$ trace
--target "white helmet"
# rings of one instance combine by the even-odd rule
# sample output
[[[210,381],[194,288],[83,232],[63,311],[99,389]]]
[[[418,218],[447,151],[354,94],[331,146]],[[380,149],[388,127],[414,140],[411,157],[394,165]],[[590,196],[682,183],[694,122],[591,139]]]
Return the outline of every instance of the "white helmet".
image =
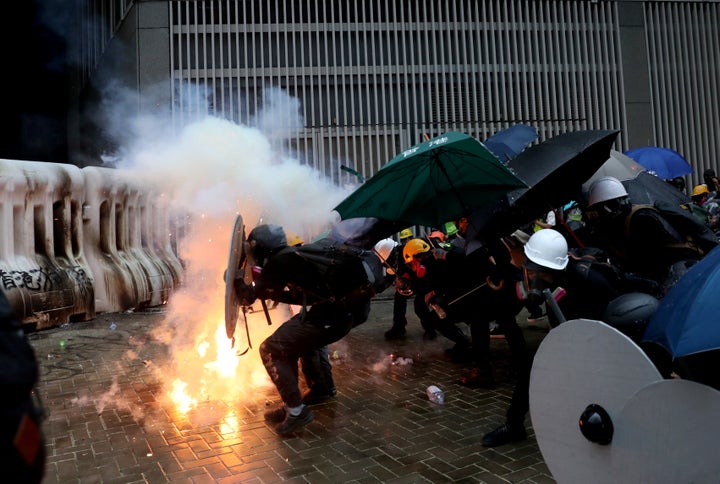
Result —
[[[588,206],[592,206],[598,203],[604,202],[628,196],[628,192],[620,181],[616,178],[610,176],[606,176],[599,179],[592,183],[588,195]]]
[[[382,262],[386,262],[392,253],[395,247],[398,245],[396,241],[391,238],[386,238],[376,243],[374,247],[374,251],[379,258],[380,258]]]
[[[567,241],[560,233],[552,229],[541,229],[533,234],[524,246],[524,253],[531,262],[544,267],[555,270],[562,270],[567,266],[569,258]]]

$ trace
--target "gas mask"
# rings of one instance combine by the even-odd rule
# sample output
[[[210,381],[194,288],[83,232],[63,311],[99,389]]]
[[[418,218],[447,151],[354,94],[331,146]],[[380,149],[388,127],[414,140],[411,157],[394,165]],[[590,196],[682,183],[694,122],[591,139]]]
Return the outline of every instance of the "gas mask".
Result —
[[[523,280],[516,283],[516,292],[518,299],[522,301],[527,307],[537,307],[541,305],[545,302],[545,297],[543,293],[545,289],[553,290],[556,286],[546,278],[541,276],[536,272],[532,272],[533,277],[530,277],[530,272],[525,268]]]
[[[545,302],[545,298],[543,294],[543,289],[551,289],[553,286],[542,278],[534,278],[526,282],[525,280],[516,282],[516,292],[518,299],[522,301],[526,306],[533,307],[537,307]]]
[[[413,259],[409,264],[409,265],[415,274],[418,278],[423,278],[425,275],[427,270],[426,266],[422,264],[421,260],[415,259]]]

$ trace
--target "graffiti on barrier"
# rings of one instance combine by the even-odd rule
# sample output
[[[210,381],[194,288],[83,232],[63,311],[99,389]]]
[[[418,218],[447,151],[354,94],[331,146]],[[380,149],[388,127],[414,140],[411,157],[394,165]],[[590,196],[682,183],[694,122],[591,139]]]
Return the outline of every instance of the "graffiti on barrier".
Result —
[[[20,289],[24,289],[29,291],[46,292],[68,287],[68,278],[72,279],[77,286],[81,294],[87,293],[92,286],[92,282],[85,269],[79,266],[73,266],[65,269],[54,267],[41,267],[24,271],[8,271],[0,269],[0,280],[5,290]]]

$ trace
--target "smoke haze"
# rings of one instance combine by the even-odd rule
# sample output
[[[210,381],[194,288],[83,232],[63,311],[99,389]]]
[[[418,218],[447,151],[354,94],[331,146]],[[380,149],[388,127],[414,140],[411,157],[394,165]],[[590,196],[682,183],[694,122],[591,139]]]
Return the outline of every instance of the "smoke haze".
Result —
[[[185,239],[178,241],[178,251],[185,268],[183,285],[170,299],[163,325],[154,331],[154,338],[169,346],[171,357],[168,363],[154,362],[149,366],[163,383],[170,402],[183,411],[195,408],[200,402],[213,399],[240,400],[254,388],[265,387],[270,383],[257,351],[258,344],[289,317],[289,309],[283,305],[271,311],[273,326],[267,326],[262,310],[248,314],[250,341],[246,337],[241,314],[234,349],[225,334],[223,276],[227,263],[231,232],[236,214],[242,215],[248,233],[259,221],[276,223],[304,237],[315,236],[330,226],[337,216],[331,210],[350,192],[335,186],[316,171],[294,159],[280,156],[277,149],[294,130],[302,127],[299,102],[289,97],[280,89],[268,89],[265,94],[265,108],[254,120],[256,128],[208,116],[188,125],[176,135],[169,133],[167,120],[145,116],[132,120],[133,140],[121,149],[111,163],[128,176],[146,184],[152,184],[174,213],[183,213],[187,223]],[[128,113],[121,103],[115,110],[121,118]],[[238,356],[249,344],[253,347],[243,356]],[[140,348],[126,356],[140,354]],[[288,117],[288,110],[296,113]]]

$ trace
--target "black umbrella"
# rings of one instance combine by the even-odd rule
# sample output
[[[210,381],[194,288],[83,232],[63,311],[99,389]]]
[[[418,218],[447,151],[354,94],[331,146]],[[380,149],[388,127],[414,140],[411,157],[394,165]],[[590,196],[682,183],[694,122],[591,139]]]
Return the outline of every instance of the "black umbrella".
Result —
[[[582,190],[582,184],[592,176],[609,158],[611,148],[619,132],[618,130],[589,130],[564,133],[527,149],[509,162],[508,167],[531,188],[515,190],[493,207],[481,209],[471,214],[469,218],[468,238],[485,241],[508,235],[520,227],[545,214],[551,209],[563,206],[570,201],[578,198]]]
[[[687,204],[691,201],[690,197],[676,188],[666,181],[659,178],[651,173],[631,158],[612,149],[610,157],[592,177],[583,184],[583,193],[586,194],[593,182],[605,176],[612,176],[622,182],[626,189],[633,204],[652,204],[659,200],[679,205]]]
[[[683,205],[691,202],[690,197],[676,188],[666,181],[661,179],[647,171],[643,171],[634,178],[629,180],[622,180],[622,182],[628,192],[629,198],[633,204],[652,204],[658,201],[663,201],[671,203],[675,205]]]

